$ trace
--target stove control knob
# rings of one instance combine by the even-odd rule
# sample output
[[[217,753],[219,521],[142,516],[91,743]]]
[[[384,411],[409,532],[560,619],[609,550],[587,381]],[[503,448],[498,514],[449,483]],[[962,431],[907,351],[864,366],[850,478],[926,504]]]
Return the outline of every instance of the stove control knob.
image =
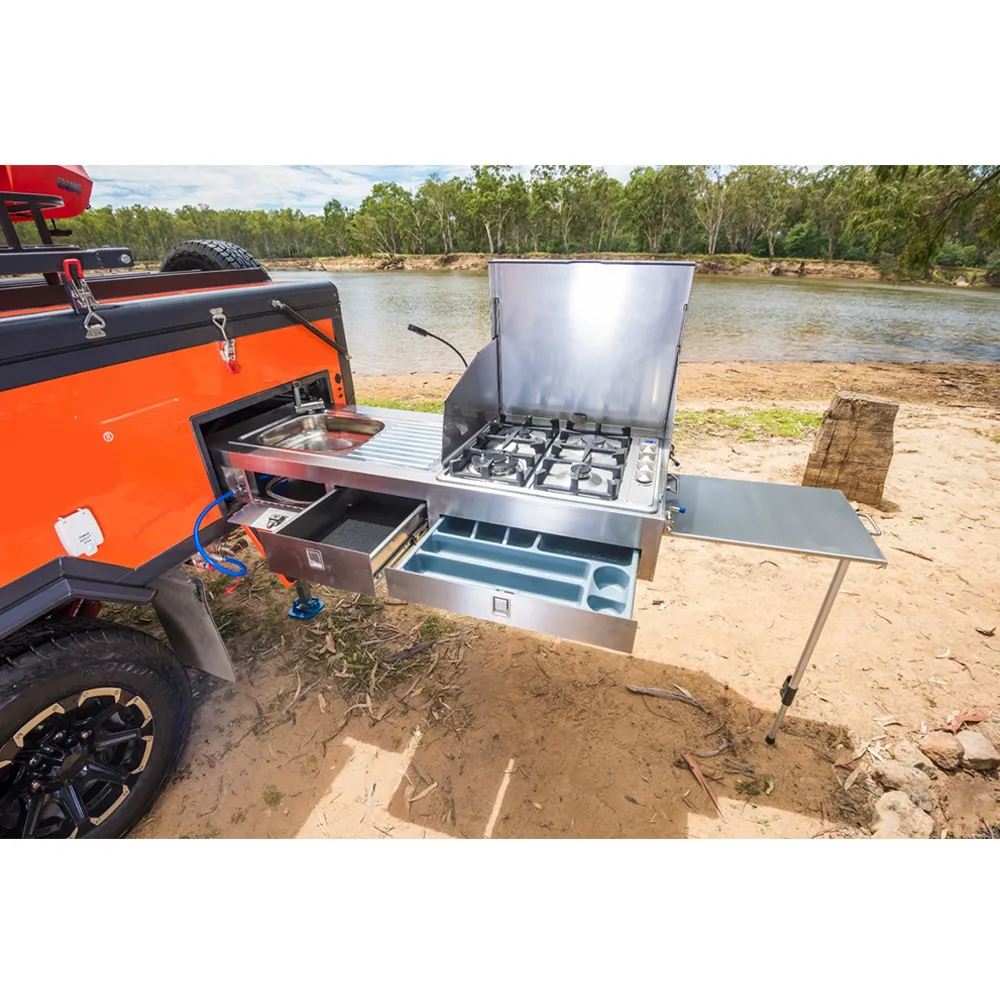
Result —
[[[649,484],[653,482],[654,476],[654,468],[650,459],[640,459],[636,469],[635,480],[642,484]]]

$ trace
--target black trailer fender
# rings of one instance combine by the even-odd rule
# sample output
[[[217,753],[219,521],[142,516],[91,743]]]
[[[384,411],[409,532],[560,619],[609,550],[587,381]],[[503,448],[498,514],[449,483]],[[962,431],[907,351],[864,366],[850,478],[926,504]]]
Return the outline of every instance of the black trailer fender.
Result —
[[[208,605],[203,581],[186,574],[181,567],[175,567],[152,582],[151,586],[155,591],[152,604],[175,653],[182,662],[224,680],[236,681],[235,671],[227,648],[218,630]]]

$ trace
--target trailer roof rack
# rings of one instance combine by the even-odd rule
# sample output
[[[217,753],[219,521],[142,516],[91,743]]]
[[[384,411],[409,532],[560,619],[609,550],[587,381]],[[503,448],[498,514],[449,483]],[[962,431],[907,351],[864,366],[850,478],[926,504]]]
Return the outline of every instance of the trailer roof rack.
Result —
[[[84,270],[132,268],[134,261],[131,251],[124,247],[104,247],[92,250],[84,250],[76,246],[53,244],[53,236],[68,236],[71,232],[47,228],[41,212],[45,209],[62,207],[64,201],[57,196],[9,192],[0,192],[0,224],[7,246],[0,246],[0,276],[12,276],[32,274],[44,274],[49,284],[56,284],[65,259],[78,259]],[[23,245],[14,223],[34,221],[42,245]]]

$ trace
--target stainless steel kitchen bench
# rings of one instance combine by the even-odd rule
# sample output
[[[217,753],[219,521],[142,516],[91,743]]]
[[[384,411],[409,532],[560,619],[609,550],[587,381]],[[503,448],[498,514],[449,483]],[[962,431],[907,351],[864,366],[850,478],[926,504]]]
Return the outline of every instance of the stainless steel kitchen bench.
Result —
[[[678,475],[676,492],[672,495],[668,534],[680,537],[837,559],[837,566],[794,673],[788,676],[780,689],[781,703],[766,740],[771,745],[794,697],[851,562],[884,566],[887,561],[860,518],[869,519],[876,535],[882,534],[871,518],[855,510],[841,491],[725,478]]]

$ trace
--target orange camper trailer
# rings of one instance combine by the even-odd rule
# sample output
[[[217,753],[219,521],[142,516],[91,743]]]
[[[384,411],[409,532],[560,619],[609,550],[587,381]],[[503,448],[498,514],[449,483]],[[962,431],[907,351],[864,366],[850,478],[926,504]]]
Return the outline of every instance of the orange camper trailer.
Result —
[[[191,717],[191,694],[185,664],[233,679],[232,664],[207,610],[202,584],[178,568],[197,551],[219,566],[203,547],[233,529],[228,517],[246,506],[247,480],[224,482],[210,460],[206,436],[257,413],[343,408],[355,402],[338,295],[330,280],[275,282],[250,254],[230,243],[200,239],[174,247],[158,272],[135,272],[128,247],[81,248],[53,242],[68,235],[51,221],[82,213],[90,196],[90,181],[82,167],[0,167],[0,220],[6,245],[0,247],[0,419],[5,465],[17,469],[22,488],[5,492],[0,505],[4,528],[0,543],[0,837],[116,837],[128,831],[151,805],[185,744]],[[96,618],[101,601],[153,604],[171,644]],[[294,490],[324,492],[323,485],[273,480],[253,484],[260,492],[295,506]],[[304,618],[317,603],[302,587],[294,612]],[[38,229],[29,246],[24,239],[25,221]],[[242,564],[230,559],[222,569],[238,576]]]

